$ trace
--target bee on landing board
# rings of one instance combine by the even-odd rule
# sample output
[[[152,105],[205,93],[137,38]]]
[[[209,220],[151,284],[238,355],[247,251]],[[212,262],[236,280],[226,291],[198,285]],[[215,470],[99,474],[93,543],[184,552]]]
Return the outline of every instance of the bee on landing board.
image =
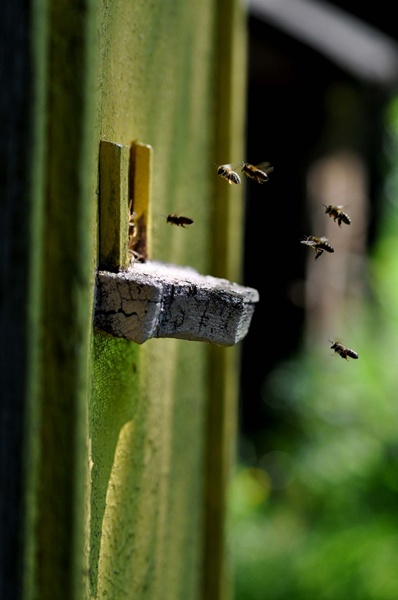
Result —
[[[193,224],[194,222],[191,218],[174,214],[169,214],[166,219],[166,222],[172,224],[179,226],[184,228]]]
[[[129,206],[128,235],[128,254],[130,258],[130,266],[135,262],[145,262],[146,260],[145,244],[146,236],[146,230],[143,215],[139,216],[136,212],[132,210],[132,200],[130,200]]]
[[[129,214],[128,227],[128,244],[129,248],[132,248],[134,244],[135,240],[137,236],[137,225],[136,221],[138,214],[134,211],[132,211],[132,200],[130,200],[129,207],[129,211],[128,216]]]
[[[272,172],[275,168],[268,162],[263,162],[257,165],[251,165],[253,164],[242,162],[242,172],[249,178],[255,181],[260,184],[262,184],[269,180],[268,174]]]
[[[332,349],[343,358],[348,361],[348,357],[355,359],[358,359],[359,357],[358,353],[342,344],[342,343],[336,341],[328,340],[332,345],[331,348]]]
[[[341,227],[342,222],[348,225],[352,222],[349,216],[344,212],[343,211],[343,206],[341,205],[336,205],[338,206],[332,205],[322,205],[325,206],[325,213],[332,217],[335,222],[337,220],[339,226]]]
[[[306,236],[306,240],[301,240],[300,243],[310,246],[311,248],[315,250],[316,254],[314,258],[317,259],[322,255],[325,250],[330,253],[334,253],[334,248],[329,244],[329,240],[325,237],[310,236]]]
[[[230,184],[240,184],[241,182],[240,176],[232,169],[232,165],[230,164],[219,165],[217,171],[217,175],[218,175],[224,179]]]

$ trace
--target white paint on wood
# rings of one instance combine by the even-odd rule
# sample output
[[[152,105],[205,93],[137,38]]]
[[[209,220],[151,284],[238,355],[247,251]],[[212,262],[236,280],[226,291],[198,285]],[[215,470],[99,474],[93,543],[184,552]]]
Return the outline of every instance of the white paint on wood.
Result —
[[[141,344],[151,338],[176,338],[195,341],[203,341],[224,346],[231,346],[243,339],[248,332],[255,306],[259,299],[258,291],[226,280],[200,274],[190,267],[183,267],[158,262],[134,263],[128,270],[117,273],[99,270],[97,278],[96,303],[94,324],[96,328],[116,337],[123,338]]]

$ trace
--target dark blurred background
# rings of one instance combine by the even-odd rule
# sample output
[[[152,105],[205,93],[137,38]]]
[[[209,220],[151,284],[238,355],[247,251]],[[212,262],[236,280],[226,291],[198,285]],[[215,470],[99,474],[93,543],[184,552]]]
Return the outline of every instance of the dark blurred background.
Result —
[[[312,163],[330,152],[349,151],[360,157],[366,171],[366,193],[367,199],[366,246],[372,246],[382,205],[380,197],[384,174],[383,152],[384,112],[389,101],[396,91],[397,65],[392,73],[386,63],[385,71],[369,64],[376,53],[371,47],[369,60],[364,52],[362,64],[351,66],[349,43],[358,26],[362,35],[377,45],[385,34],[396,40],[398,36],[393,4],[385,2],[374,4],[344,1],[330,2],[293,0],[249,2],[249,50],[247,136],[246,160],[254,164],[269,160],[276,167],[268,182],[262,186],[246,179],[246,234],[244,272],[245,284],[259,290],[261,301],[255,312],[249,334],[243,342],[242,375],[241,429],[243,434],[254,440],[264,440],[263,433],[276,425],[274,413],[263,400],[262,391],[264,380],[277,363],[295,354],[303,342],[306,318],[305,285],[308,250],[298,242],[307,234],[322,235],[311,230],[311,207],[308,200],[308,174]],[[343,41],[339,32],[332,38],[327,52],[311,37],[315,31],[322,39],[324,23],[318,20],[317,10],[311,20],[313,7],[324,8],[326,17],[334,6],[342,11],[333,16],[342,21],[353,16],[359,21],[350,22]],[[306,9],[307,31],[295,31],[294,10],[301,10],[301,4]],[[336,195],[334,204],[342,204],[341,198]],[[351,197],[346,211],[353,210]],[[340,56],[338,49],[347,47]]]

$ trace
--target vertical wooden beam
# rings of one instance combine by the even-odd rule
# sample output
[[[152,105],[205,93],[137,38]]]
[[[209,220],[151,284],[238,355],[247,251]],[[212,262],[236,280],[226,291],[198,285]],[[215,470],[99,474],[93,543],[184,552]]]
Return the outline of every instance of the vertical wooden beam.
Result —
[[[89,387],[89,370],[92,296],[94,281],[93,267],[96,237],[95,229],[97,173],[97,149],[94,145],[96,105],[95,55],[96,7],[94,0],[71,0],[67,2],[48,0],[46,44],[49,56],[46,75],[46,116],[43,131],[45,142],[44,172],[45,178],[41,270],[41,316],[39,342],[39,373],[40,383],[38,409],[40,421],[33,432],[38,446],[37,486],[34,491],[35,517],[32,529],[35,540],[31,585],[26,592],[29,600],[82,600],[86,598],[87,560],[85,555],[87,514],[87,398]]]
[[[240,360],[239,347],[227,348],[211,345],[209,349],[209,394],[207,410],[207,418],[205,506],[205,526],[203,560],[203,581],[202,600],[226,600],[233,597],[226,542],[227,492],[235,457],[239,387],[239,376]],[[217,0],[217,41],[216,88],[215,155],[212,161],[217,164],[243,160],[244,145],[246,65],[246,11],[237,0]],[[241,275],[243,244],[243,199],[244,185],[232,186],[216,178],[217,200],[214,204],[214,226],[212,244],[212,273],[218,277],[239,282]]]
[[[153,151],[152,146],[135,141],[131,145],[130,190],[131,210],[134,215],[134,220],[136,231],[136,236],[130,249],[137,253],[138,257],[144,261],[151,256],[150,231],[150,207],[152,188],[152,163]]]
[[[43,173],[43,146],[37,135],[43,122],[43,75],[45,59],[44,32],[45,10],[38,10],[38,3],[18,0],[3,6],[0,24],[0,41],[2,61],[0,72],[0,118],[2,125],[0,144],[1,211],[0,228],[0,375],[1,389],[0,422],[0,599],[25,600],[24,586],[26,578],[27,547],[32,538],[27,531],[32,499],[30,495],[36,454],[32,449],[33,431],[37,432],[37,423],[30,409],[37,404],[38,373],[37,369],[40,340],[38,329],[39,311],[40,268],[38,262],[41,245],[41,188]]]
[[[130,152],[127,146],[102,140],[100,144],[99,158],[100,162],[99,173],[100,182],[99,223],[99,265],[101,269],[112,271],[119,271],[127,268],[129,263],[128,250],[128,225],[129,217],[128,213],[129,201],[129,166]]]

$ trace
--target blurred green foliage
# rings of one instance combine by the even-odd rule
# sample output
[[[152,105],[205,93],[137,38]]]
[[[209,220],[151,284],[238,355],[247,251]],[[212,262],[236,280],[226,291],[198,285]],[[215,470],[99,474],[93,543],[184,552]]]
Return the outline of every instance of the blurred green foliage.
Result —
[[[376,242],[368,254],[369,295],[365,298],[360,327],[355,330],[355,350],[360,354],[357,361],[343,361],[328,348],[324,354],[317,348],[305,348],[294,358],[278,366],[264,382],[264,400],[274,408],[284,426],[267,432],[267,449],[261,457],[239,464],[231,486],[229,520],[229,543],[235,575],[235,600],[398,600],[398,222],[398,98],[386,111],[385,155],[385,183]]]

